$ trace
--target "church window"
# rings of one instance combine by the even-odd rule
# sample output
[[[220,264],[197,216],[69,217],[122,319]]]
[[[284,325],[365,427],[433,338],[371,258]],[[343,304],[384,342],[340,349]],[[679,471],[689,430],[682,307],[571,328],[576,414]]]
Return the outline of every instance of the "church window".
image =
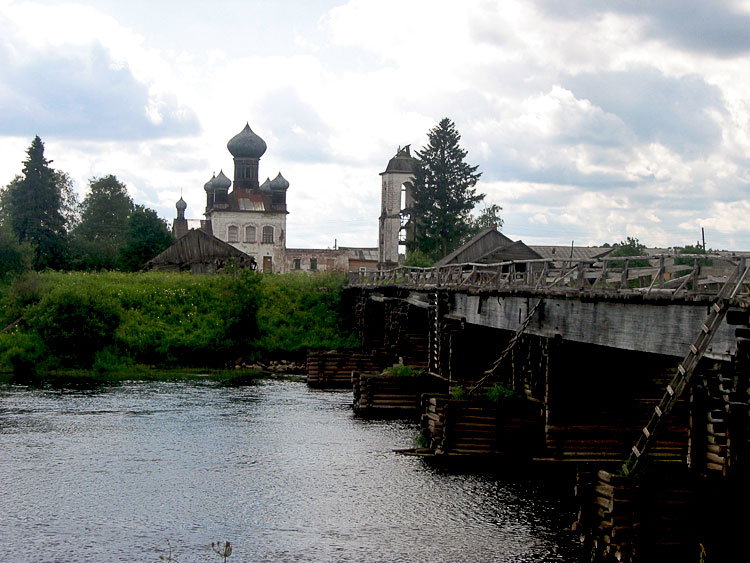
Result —
[[[300,270],[301,268],[301,259],[299,258],[295,258],[293,261],[293,269],[296,270]]]
[[[274,230],[272,226],[264,226],[262,232],[262,243],[274,243]]]
[[[310,258],[310,270],[317,270],[318,265],[317,262],[317,258],[313,258]]]
[[[227,241],[230,242],[239,242],[239,228],[236,226],[229,226],[227,230],[227,234],[228,236]]]
[[[254,226],[246,226],[245,229],[245,242],[248,243],[255,243],[256,241],[256,227]]]

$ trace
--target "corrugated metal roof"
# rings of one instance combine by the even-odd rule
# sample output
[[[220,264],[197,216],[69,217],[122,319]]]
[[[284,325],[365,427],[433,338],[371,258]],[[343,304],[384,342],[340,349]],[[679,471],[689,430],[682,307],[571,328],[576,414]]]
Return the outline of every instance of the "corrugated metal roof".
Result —
[[[587,247],[544,245],[541,246],[533,245],[528,246],[544,259],[565,260],[592,260],[600,258],[606,255],[613,250],[612,248],[600,247]]]
[[[348,247],[339,246],[339,250],[345,251],[349,259],[367,261],[378,261],[378,248],[370,248]]]

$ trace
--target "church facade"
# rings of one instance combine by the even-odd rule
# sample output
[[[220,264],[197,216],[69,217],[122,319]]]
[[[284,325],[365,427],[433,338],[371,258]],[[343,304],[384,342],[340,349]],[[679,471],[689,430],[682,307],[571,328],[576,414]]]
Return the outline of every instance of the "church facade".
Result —
[[[245,253],[256,264],[258,271],[280,273],[291,271],[359,271],[377,268],[378,248],[339,247],[334,249],[290,249],[286,248],[287,210],[287,194],[290,184],[279,172],[273,180],[267,178],[263,183],[259,183],[259,161],[268,148],[265,141],[246,124],[245,128],[227,142],[227,148],[233,158],[234,165],[233,180],[229,179],[222,170],[204,185],[206,196],[205,219],[201,221],[201,230]],[[185,217],[186,204],[181,197],[177,204],[177,216],[173,224],[173,231],[178,240],[189,232],[188,221]]]

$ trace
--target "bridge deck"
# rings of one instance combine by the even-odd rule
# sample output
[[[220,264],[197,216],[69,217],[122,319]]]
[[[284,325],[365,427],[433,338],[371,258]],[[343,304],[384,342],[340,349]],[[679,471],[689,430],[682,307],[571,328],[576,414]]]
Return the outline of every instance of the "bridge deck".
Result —
[[[568,340],[679,357],[683,356],[708,314],[708,308],[735,269],[745,267],[744,256],[735,260],[709,255],[614,258],[603,262],[533,260],[504,262],[496,264],[461,264],[432,268],[401,267],[389,270],[350,274],[349,285],[375,295],[388,295],[396,292],[411,303],[427,306],[427,294],[437,291],[450,293],[448,319],[511,331],[516,331],[539,300],[543,302],[526,329],[527,333],[548,337],[559,335]],[[706,354],[711,359],[728,360],[736,350],[735,327],[724,320]],[[741,290],[731,302],[733,308],[750,309],[747,278],[741,285]],[[693,260],[693,265],[677,264],[677,260]],[[632,263],[649,264],[648,266],[630,267]]]

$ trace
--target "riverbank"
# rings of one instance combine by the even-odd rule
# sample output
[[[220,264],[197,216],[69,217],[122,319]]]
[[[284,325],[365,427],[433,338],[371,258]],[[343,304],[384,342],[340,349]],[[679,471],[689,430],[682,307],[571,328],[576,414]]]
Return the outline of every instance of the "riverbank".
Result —
[[[31,273],[0,289],[0,370],[31,378],[51,375],[60,370],[91,370],[100,378],[133,366],[230,368],[284,358],[301,361],[308,350],[353,348],[358,344],[357,338],[343,327],[341,298],[344,277],[337,273],[266,275],[243,271],[233,273],[202,276],[170,273]]]
[[[267,364],[258,362],[251,366],[239,365],[226,369],[212,369],[180,368],[162,369],[154,366],[136,365],[125,367],[121,366],[103,373],[97,373],[90,370],[68,369],[50,371],[42,374],[26,375],[18,375],[11,372],[0,372],[0,385],[19,385],[38,388],[51,387],[89,388],[104,385],[116,385],[128,382],[184,382],[209,381],[228,386],[254,385],[260,380],[271,380],[305,382],[306,378],[303,366],[289,361],[272,361]]]

